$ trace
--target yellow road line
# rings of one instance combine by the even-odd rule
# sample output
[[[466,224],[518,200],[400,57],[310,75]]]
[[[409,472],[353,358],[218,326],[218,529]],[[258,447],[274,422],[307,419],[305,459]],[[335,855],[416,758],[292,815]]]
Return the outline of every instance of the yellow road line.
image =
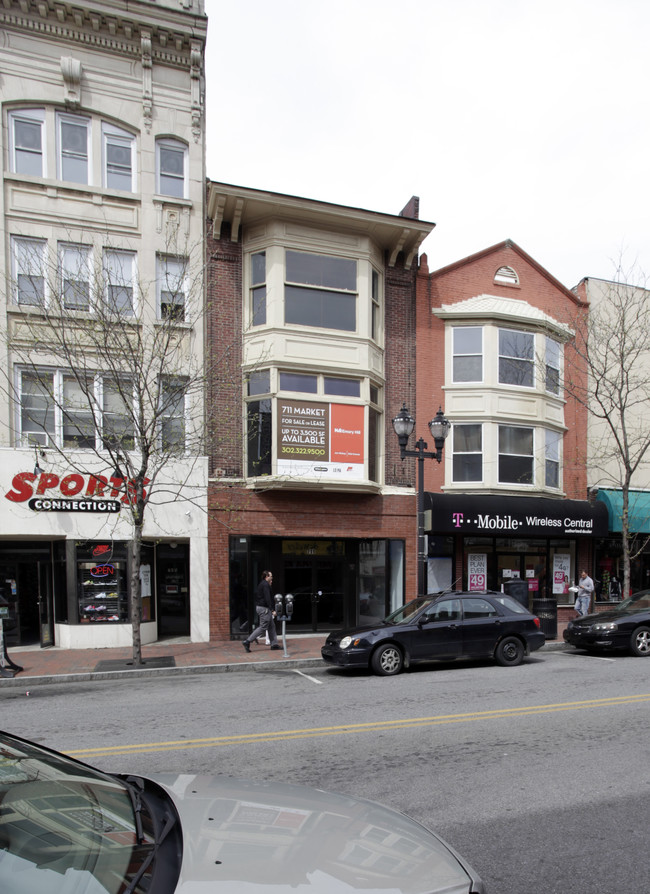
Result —
[[[394,730],[401,729],[509,718],[566,711],[613,707],[650,702],[650,694],[643,694],[513,708],[495,709],[484,711],[395,720],[380,721],[290,730],[269,731],[208,738],[176,740],[128,745],[119,745],[67,751],[70,756],[92,758],[99,756],[145,753],[213,747],[226,747],[236,745],[267,743],[276,741]]]

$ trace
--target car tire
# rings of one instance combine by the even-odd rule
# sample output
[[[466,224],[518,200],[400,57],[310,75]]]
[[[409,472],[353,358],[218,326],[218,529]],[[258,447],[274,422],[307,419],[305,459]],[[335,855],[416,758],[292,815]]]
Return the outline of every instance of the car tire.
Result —
[[[650,655],[650,627],[646,626],[640,626],[633,631],[630,640],[630,650],[633,655],[639,657],[645,657]]]
[[[498,645],[495,652],[495,658],[499,665],[506,667],[513,667],[521,664],[525,652],[523,644],[517,637],[511,636],[503,639]]]
[[[371,665],[374,672],[379,675],[386,676],[399,674],[403,668],[404,662],[403,654],[397,645],[392,643],[388,643],[378,647],[372,656]]]

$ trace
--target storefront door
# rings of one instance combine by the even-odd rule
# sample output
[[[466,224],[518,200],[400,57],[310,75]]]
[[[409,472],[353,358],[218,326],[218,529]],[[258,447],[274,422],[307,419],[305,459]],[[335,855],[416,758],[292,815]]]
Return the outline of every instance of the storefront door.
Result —
[[[38,562],[38,608],[40,643],[41,647],[54,646],[53,590],[52,585],[52,568],[50,563]]]
[[[180,544],[173,548],[169,545],[158,546],[157,556],[156,575],[158,631],[158,636],[189,636],[190,632],[189,564],[188,546]]]
[[[284,564],[284,592],[294,594],[294,611],[291,624],[291,631],[307,631],[316,632],[330,630],[343,626],[344,586],[344,564],[342,559],[319,556],[303,556],[294,558],[286,558]]]

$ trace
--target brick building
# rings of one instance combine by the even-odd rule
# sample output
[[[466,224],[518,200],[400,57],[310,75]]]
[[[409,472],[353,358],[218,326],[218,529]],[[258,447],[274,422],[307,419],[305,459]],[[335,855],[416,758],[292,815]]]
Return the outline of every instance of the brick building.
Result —
[[[418,220],[418,200],[412,199],[400,215],[390,215],[212,182],[208,184],[207,288],[206,319],[211,386],[207,401],[210,429],[209,542],[211,573],[211,639],[242,636],[250,629],[254,591],[263,569],[273,570],[275,592],[295,594],[294,631],[322,631],[385,613],[415,593],[415,505],[412,462],[402,463],[390,420],[404,401],[415,403],[415,287],[419,246],[434,225]]]
[[[417,407],[422,426],[442,406],[453,427],[445,445],[443,464],[427,463],[425,509],[429,509],[428,587],[431,591],[445,586],[517,589],[530,604],[539,599],[572,600],[564,585],[577,579],[581,566],[591,568],[594,537],[607,532],[604,508],[588,502],[586,470],[587,411],[564,390],[566,375],[578,382],[585,374],[571,348],[572,334],[589,307],[514,243],[508,240],[434,272],[429,272],[426,255],[422,257],[417,280]]]

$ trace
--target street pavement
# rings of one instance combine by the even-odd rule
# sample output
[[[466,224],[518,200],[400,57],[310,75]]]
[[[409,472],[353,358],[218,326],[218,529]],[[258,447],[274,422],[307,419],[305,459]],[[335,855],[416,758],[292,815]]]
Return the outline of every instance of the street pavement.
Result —
[[[14,676],[0,676],[0,689],[70,681],[118,679],[127,675],[140,677],[185,674],[231,672],[231,671],[322,666],[321,649],[327,634],[303,635],[287,634],[284,646],[280,637],[280,650],[271,650],[269,646],[252,644],[250,653],[246,652],[240,641],[224,641],[205,643],[190,643],[187,638],[169,639],[142,647],[143,666],[136,666],[133,661],[131,648],[76,649],[25,647],[16,646],[8,649],[8,657],[11,663],[23,669],[19,671],[8,669]],[[558,621],[558,638],[548,640],[542,650],[566,648],[561,633],[567,624]]]

